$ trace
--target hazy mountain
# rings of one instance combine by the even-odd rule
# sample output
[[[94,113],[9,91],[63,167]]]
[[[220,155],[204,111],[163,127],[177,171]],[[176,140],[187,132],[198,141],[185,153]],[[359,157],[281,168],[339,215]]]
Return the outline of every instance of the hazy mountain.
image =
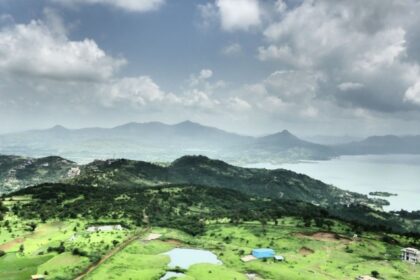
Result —
[[[373,136],[365,139],[365,140],[341,145],[337,145],[334,149],[338,154],[347,155],[379,154],[420,154],[420,135],[414,136],[404,136],[387,135],[383,136]]]
[[[255,154],[266,153],[268,158],[272,157],[285,158],[297,160],[306,159],[315,159],[319,160],[331,158],[334,154],[333,150],[326,146],[309,142],[298,138],[287,130],[274,134],[258,138],[252,145]]]
[[[254,137],[239,135],[188,121],[173,125],[169,125],[157,122],[143,123],[130,123],[112,128],[97,128],[69,129],[59,126],[44,130],[36,130],[4,135],[0,136],[0,153],[40,157],[50,155],[59,155],[77,161],[86,163],[95,159],[116,158],[126,158],[153,161],[171,161],[181,156],[189,154],[201,154],[222,159],[231,162],[242,162],[281,161],[305,159],[325,159],[334,155],[331,149],[325,146],[304,141],[286,131],[263,137]]]
[[[352,142],[360,141],[364,139],[362,137],[358,137],[347,135],[311,135],[313,136],[309,136],[303,137],[304,140],[315,143],[323,145],[337,145],[346,144]]]

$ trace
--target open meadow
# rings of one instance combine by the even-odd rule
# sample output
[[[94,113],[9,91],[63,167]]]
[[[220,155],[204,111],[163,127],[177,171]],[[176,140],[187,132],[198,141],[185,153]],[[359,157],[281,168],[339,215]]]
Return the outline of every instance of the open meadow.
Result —
[[[159,240],[144,241],[144,234],[137,236],[124,247],[83,277],[87,280],[114,279],[133,280],[160,279],[169,269],[170,257],[162,254],[174,248],[191,248],[208,250],[214,253],[223,264],[195,264],[188,268],[180,279],[188,280],[237,279],[248,279],[247,275],[254,275],[259,279],[353,279],[360,275],[369,275],[375,269],[383,279],[417,279],[420,272],[419,266],[401,262],[399,258],[401,246],[396,243],[405,241],[390,238],[391,242],[384,242],[383,236],[371,233],[361,233],[356,239],[347,225],[335,223],[331,226],[330,231],[306,225],[299,219],[285,217],[274,223],[263,225],[254,221],[235,225],[218,221],[207,223],[204,235],[194,237],[181,231],[167,228],[152,228],[147,231],[160,234]],[[8,215],[2,224],[9,222],[7,231],[3,226],[0,237],[2,241],[0,247],[6,254],[0,258],[0,279],[27,280],[33,273],[46,274],[46,279],[73,279],[135,232],[131,230],[100,232],[86,232],[87,223],[79,220],[40,222],[33,232],[21,231],[26,225],[18,223],[15,218]],[[285,261],[279,262],[269,259],[244,262],[240,258],[250,253],[252,248],[266,247],[274,249],[276,253],[285,257]]]

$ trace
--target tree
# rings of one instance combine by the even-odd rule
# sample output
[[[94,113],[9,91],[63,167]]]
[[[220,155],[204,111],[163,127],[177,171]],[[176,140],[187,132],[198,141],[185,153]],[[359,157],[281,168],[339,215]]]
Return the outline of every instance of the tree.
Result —
[[[4,251],[0,250],[0,257],[4,256],[6,253]]]
[[[19,252],[23,254],[24,250],[24,246],[22,243],[19,248]]]
[[[371,272],[372,277],[377,278],[379,277],[380,273],[378,271],[374,270],[372,271]]]

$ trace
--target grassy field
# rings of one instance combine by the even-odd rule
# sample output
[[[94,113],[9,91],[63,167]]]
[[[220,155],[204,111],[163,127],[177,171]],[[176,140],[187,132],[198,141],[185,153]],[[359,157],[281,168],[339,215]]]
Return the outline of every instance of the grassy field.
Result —
[[[169,257],[161,254],[177,247],[206,249],[216,254],[223,265],[201,264],[192,265],[179,280],[247,279],[246,274],[255,274],[261,279],[352,279],[360,275],[368,275],[374,270],[378,271],[383,279],[399,279],[416,280],[420,274],[420,265],[412,265],[399,261],[401,245],[385,243],[380,235],[365,232],[356,239],[352,238],[353,234],[347,226],[336,222],[328,232],[313,225],[306,227],[301,220],[286,217],[278,221],[277,225],[270,223],[263,226],[259,223],[244,223],[235,225],[219,221],[207,222],[205,235],[193,237],[181,231],[167,228],[153,228],[152,232],[162,234],[160,240],[148,241],[136,240],[103,263],[96,269],[87,275],[86,280],[114,279],[131,280],[139,279],[146,280],[159,279],[168,270]],[[107,252],[131,236],[135,229],[120,231],[87,233],[86,228],[89,222],[78,219],[63,221],[50,221],[43,223],[36,221],[38,227],[32,232],[27,230],[26,225],[12,216],[7,216],[9,227],[0,231],[0,248],[7,254],[0,258],[0,279],[17,280],[27,280],[31,274],[47,272],[47,279],[72,279]],[[239,259],[243,256],[249,254],[252,249],[258,247],[270,247],[285,258],[286,262],[279,262],[258,260],[245,263]],[[65,247],[63,253],[47,249],[61,246]],[[75,248],[82,254],[73,254]],[[22,244],[24,248],[22,252],[18,251]]]
[[[169,262],[169,257],[161,254],[169,250],[175,246],[167,242],[157,241],[144,242],[137,240],[103,264],[90,275],[85,280],[116,279],[142,279],[146,280],[151,279],[158,279],[165,274],[167,265]]]
[[[48,274],[48,279],[67,279],[71,276],[75,276],[82,272],[90,263],[89,259],[86,257],[77,256],[73,255],[69,252],[64,252],[66,253],[59,254],[50,259],[38,267],[37,272],[39,274]]]
[[[0,258],[0,279],[21,280],[29,280],[31,275],[36,274],[38,266],[39,266],[51,259],[52,257],[51,255],[43,256],[21,256],[16,253],[10,253]]]

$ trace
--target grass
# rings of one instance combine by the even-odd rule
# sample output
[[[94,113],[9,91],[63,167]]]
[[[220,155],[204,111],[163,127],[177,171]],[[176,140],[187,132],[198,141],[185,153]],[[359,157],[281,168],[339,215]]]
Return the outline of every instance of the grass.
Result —
[[[399,279],[416,280],[420,272],[420,266],[406,263],[399,260],[400,246],[381,242],[381,236],[373,233],[364,233],[359,239],[354,241],[350,237],[354,235],[345,224],[335,223],[330,229],[343,238],[335,239],[333,234],[324,236],[312,235],[321,230],[313,225],[305,228],[300,220],[286,217],[278,221],[278,225],[271,223],[263,227],[260,223],[250,222],[237,225],[222,223],[218,221],[208,221],[205,234],[194,237],[178,230],[163,228],[152,228],[153,232],[162,234],[161,240],[146,242],[136,240],[106,261],[84,279],[88,280],[111,279],[128,280],[133,279],[158,279],[166,273],[169,257],[161,254],[175,247],[207,249],[215,253],[223,263],[222,265],[198,264],[191,266],[180,280],[246,279],[246,273],[254,273],[264,279],[353,279],[357,276],[369,274],[376,269],[384,279]],[[88,233],[84,230],[89,221],[78,219],[63,221],[49,221],[43,224],[37,221],[38,225],[33,234],[24,230],[27,221],[23,222],[12,216],[8,216],[10,230],[2,228],[0,232],[0,246],[6,242],[17,241],[8,248],[6,256],[0,257],[0,279],[17,280],[23,279],[27,280],[31,274],[48,272],[48,280],[57,279],[71,279],[91,264],[95,259],[72,255],[72,251],[76,248],[98,258],[115,247],[115,242],[121,243],[133,233],[129,230],[106,232]],[[269,247],[285,257],[285,262],[264,261],[260,260],[244,263],[239,259],[257,247]],[[58,246],[62,241],[65,247],[65,252],[61,254],[47,253],[48,246]],[[24,254],[16,253],[20,245],[19,239],[24,245]]]
[[[151,280],[158,279],[165,274],[167,265],[169,262],[169,257],[161,254],[173,248],[172,244],[160,241],[152,241],[148,242],[134,241],[133,243],[111,258],[103,264],[85,279],[88,280],[117,279],[134,279]]]
[[[73,278],[83,271],[85,267],[86,267],[91,263],[87,257],[74,256],[69,252],[65,252],[54,257],[50,259],[46,262],[38,266],[37,273],[40,274],[48,274],[48,279],[64,279]]]
[[[191,266],[186,274],[188,276],[192,279],[201,280],[201,279],[212,280],[228,279],[245,280],[247,279],[245,275],[227,267],[222,265],[202,264],[197,264],[192,266]]]
[[[4,256],[0,258],[0,279],[15,280],[29,280],[31,275],[36,274],[38,266],[46,262],[53,257],[52,255],[36,256],[22,256],[17,253],[9,253]]]

